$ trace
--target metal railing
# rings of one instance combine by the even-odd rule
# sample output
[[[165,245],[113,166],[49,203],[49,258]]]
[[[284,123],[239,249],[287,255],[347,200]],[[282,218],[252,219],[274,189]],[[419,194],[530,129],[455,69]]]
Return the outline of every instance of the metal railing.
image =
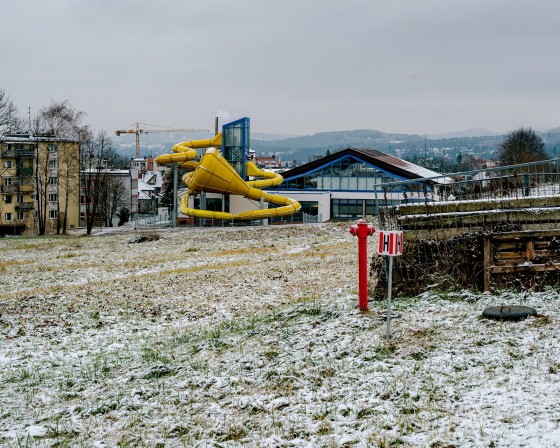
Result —
[[[162,227],[170,225],[170,216],[168,210],[163,210],[156,214],[137,214],[132,221],[137,228],[148,227]]]
[[[285,224],[314,223],[318,223],[318,216],[309,214],[304,212],[298,212],[288,216],[274,218],[270,218],[270,224]]]
[[[34,207],[34,203],[32,202],[18,202],[16,205],[16,210],[32,210]]]
[[[521,228],[549,228],[560,224],[560,158],[542,161],[501,167],[483,169],[405,181],[385,183],[381,185],[382,193],[377,195],[376,202],[379,212],[379,226],[385,228],[406,229],[421,228],[432,229],[438,227],[470,227],[483,228],[501,226],[507,226]]]
[[[230,221],[210,218],[196,218],[181,216],[177,219],[178,225],[182,226],[199,227],[236,227],[253,226],[286,224],[318,223],[319,216],[311,215],[304,212],[299,212],[288,216],[273,218],[268,218],[248,220],[234,220]]]

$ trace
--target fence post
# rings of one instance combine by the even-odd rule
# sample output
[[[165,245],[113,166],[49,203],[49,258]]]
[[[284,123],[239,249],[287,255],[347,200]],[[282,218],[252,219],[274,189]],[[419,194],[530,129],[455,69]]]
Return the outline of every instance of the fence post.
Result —
[[[178,212],[177,214],[178,200],[178,164],[174,162],[173,167],[173,204],[172,223],[172,227],[175,228],[177,227],[177,220]]]
[[[483,249],[483,265],[484,291],[490,291],[491,287],[491,272],[490,272],[492,264],[491,241],[491,236],[487,234],[484,238]]]

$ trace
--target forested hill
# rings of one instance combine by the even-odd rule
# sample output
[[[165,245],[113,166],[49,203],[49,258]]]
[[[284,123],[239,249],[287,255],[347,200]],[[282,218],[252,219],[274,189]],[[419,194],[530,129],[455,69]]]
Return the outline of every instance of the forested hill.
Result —
[[[316,155],[324,155],[327,151],[332,152],[350,147],[375,149],[402,157],[410,156],[416,154],[422,154],[426,151],[433,152],[435,147],[438,151],[444,148],[446,153],[465,152],[469,149],[479,154],[491,154],[503,140],[502,136],[469,137],[457,138],[433,139],[418,135],[386,133],[374,130],[356,130],[352,131],[345,131],[323,132],[308,136],[294,137],[278,140],[271,140],[251,139],[251,147],[259,154],[266,154],[273,153],[278,155],[284,160],[291,160],[306,161]]]
[[[276,140],[267,140],[256,138],[251,138],[251,146],[257,153],[262,155],[275,154],[285,161],[295,160],[305,162],[316,156],[320,156],[350,147],[375,149],[410,160],[415,157],[445,157],[453,159],[459,154],[471,154],[484,159],[496,159],[498,147],[504,140],[505,135],[468,136],[448,138],[424,136],[412,134],[404,134],[386,133],[375,130],[354,130],[352,131],[343,131],[323,132],[307,136],[293,137]],[[552,156],[560,156],[560,127],[544,132],[538,132],[547,145],[547,152]]]

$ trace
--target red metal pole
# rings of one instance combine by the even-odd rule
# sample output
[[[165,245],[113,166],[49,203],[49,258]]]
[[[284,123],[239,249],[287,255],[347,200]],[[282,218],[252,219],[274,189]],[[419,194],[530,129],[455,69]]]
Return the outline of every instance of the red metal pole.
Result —
[[[368,225],[365,220],[361,219],[357,224],[350,227],[350,233],[353,235],[358,236],[358,250],[359,272],[359,309],[362,311],[367,311],[368,307],[368,270],[367,247],[367,237],[374,234],[375,230],[372,225]]]

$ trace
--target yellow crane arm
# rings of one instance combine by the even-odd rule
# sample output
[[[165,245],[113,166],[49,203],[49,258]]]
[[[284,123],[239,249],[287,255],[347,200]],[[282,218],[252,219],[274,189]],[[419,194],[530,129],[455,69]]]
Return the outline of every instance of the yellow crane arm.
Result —
[[[173,128],[153,129],[145,128],[146,124],[140,123],[135,123],[135,127],[131,129],[117,130],[115,132],[118,137],[122,134],[136,134],[136,158],[140,158],[140,142],[139,135],[143,133],[156,133],[179,132],[210,132],[206,129],[191,129]],[[140,126],[143,125],[143,127]]]

